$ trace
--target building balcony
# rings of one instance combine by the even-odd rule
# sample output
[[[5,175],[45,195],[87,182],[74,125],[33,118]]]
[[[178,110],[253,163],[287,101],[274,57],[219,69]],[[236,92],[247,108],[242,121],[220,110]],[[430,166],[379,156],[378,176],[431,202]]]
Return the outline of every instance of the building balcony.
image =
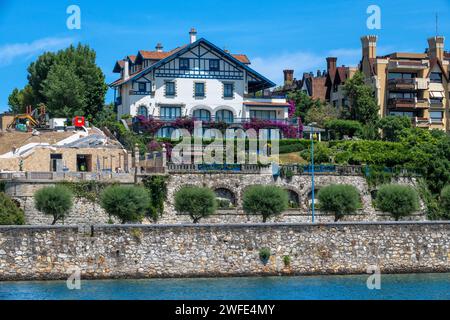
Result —
[[[430,67],[429,61],[425,60],[390,60],[388,66],[389,70],[422,70],[426,69]]]
[[[413,117],[413,123],[416,127],[423,128],[429,128],[431,124],[431,120],[428,118],[419,117],[415,117],[414,119]]]
[[[429,100],[425,99],[411,98],[392,98],[388,100],[388,107],[392,109],[428,109],[430,106]]]
[[[242,126],[242,124],[251,122],[252,121],[262,121],[267,122],[269,128],[271,123],[275,128],[277,124],[278,125],[296,125],[295,119],[268,119],[246,118],[242,118],[224,119],[216,117],[213,117],[201,119],[197,119],[189,117],[174,117],[154,116],[150,116],[148,120],[157,122],[161,122],[168,126],[172,125],[176,126],[179,124],[188,122],[193,121],[202,121],[204,127],[216,127],[217,124],[225,124],[231,127],[238,127]]]
[[[410,79],[390,79],[388,82],[388,86],[389,90],[397,91],[402,90],[428,90],[430,81],[428,78],[414,78]]]

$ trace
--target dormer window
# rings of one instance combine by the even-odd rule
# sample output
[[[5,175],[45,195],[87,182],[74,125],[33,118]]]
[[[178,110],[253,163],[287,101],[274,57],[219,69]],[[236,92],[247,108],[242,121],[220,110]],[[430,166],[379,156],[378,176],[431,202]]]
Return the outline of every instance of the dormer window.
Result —
[[[139,82],[138,84],[138,88],[139,92],[143,92],[147,91],[146,88],[146,83],[144,82]]]
[[[220,61],[217,59],[210,59],[209,62],[209,67],[210,71],[219,71],[220,69]]]
[[[430,82],[433,83],[442,83],[442,73],[438,72],[432,72],[430,75]]]
[[[182,70],[188,70],[189,68],[189,59],[185,58],[180,58],[179,61],[179,68]]]

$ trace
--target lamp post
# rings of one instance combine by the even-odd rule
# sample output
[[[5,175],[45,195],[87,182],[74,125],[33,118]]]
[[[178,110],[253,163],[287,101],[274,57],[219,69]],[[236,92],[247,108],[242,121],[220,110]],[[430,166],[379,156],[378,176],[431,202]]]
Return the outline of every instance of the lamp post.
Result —
[[[314,156],[314,126],[317,124],[313,122],[309,124],[310,130],[311,150],[311,167],[312,187],[312,223],[315,223],[315,177]]]

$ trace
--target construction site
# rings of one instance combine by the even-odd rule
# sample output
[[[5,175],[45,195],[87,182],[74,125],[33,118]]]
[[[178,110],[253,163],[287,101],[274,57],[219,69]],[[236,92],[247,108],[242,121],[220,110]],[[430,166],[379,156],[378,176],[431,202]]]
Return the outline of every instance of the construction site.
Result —
[[[87,172],[110,173],[126,173],[130,171],[131,155],[111,134],[88,124],[83,117],[76,117],[71,120],[60,118],[49,119],[44,107],[37,108],[33,111],[30,106],[24,114],[15,115],[6,113],[0,115],[0,172]]]

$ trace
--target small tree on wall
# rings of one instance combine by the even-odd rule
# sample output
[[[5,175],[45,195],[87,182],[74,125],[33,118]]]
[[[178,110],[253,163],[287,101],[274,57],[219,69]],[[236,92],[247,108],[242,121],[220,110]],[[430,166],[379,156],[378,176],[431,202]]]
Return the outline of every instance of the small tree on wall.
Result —
[[[397,222],[401,217],[405,217],[410,215],[419,209],[419,199],[416,191],[412,187],[401,185],[391,184],[389,185],[384,185],[379,188],[375,201],[376,207],[381,211],[390,213],[395,219]]]
[[[54,187],[46,187],[41,189],[36,192],[34,197],[36,209],[47,215],[53,216],[53,220],[52,225],[55,225],[59,220],[63,220],[68,214],[73,205],[73,196],[70,190],[65,187],[61,186],[56,186]]]
[[[192,219],[194,223],[199,223],[200,220],[213,214],[217,209],[217,204],[216,197],[215,193],[211,190],[207,188],[188,186],[180,189],[175,195],[175,207],[176,211],[182,214],[189,214]]]
[[[330,185],[319,190],[318,196],[320,209],[326,212],[334,213],[335,217],[335,222],[339,221],[342,218],[346,215],[355,213],[357,209],[361,207],[360,196],[358,190],[354,186],[350,185]]]
[[[149,191],[143,187],[127,186],[111,186],[104,190],[101,196],[101,207],[111,216],[118,218],[122,224],[129,223],[140,223],[144,219],[145,215],[152,207],[151,199]]]
[[[262,186],[261,185],[249,187],[245,192],[243,198],[243,208],[246,213],[251,214],[258,214],[262,215],[264,224],[271,217],[279,215],[283,212],[288,209],[288,203],[289,199],[288,194],[285,190],[275,186]]]

